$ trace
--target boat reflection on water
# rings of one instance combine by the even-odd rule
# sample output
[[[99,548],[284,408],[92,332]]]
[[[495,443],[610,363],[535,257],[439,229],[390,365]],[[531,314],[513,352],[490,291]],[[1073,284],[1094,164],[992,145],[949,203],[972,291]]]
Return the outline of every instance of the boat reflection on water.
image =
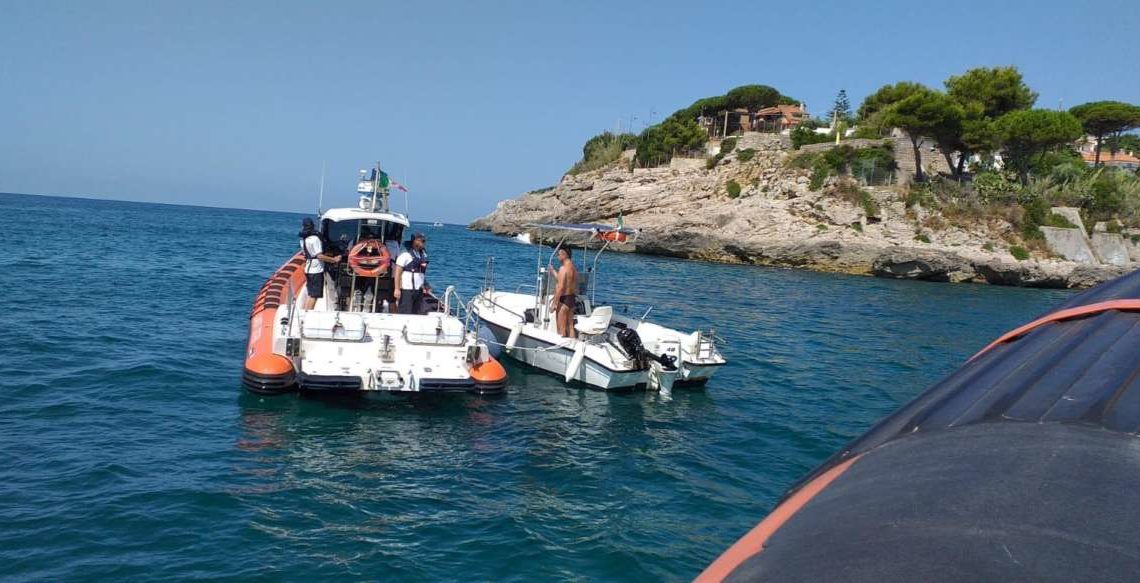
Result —
[[[462,399],[439,395],[421,395],[380,398],[348,396],[292,397],[269,399],[245,393],[239,399],[242,433],[235,447],[242,452],[261,455],[251,461],[272,459],[273,465],[288,461],[307,471],[319,466],[333,470],[372,465],[383,466],[387,472],[412,471],[419,473],[440,468],[440,460],[458,461],[475,452],[505,457],[521,451],[534,456],[536,446],[559,456],[580,442],[595,447],[598,438],[608,435],[650,440],[680,436],[668,426],[672,421],[698,422],[703,415],[712,414],[713,401],[705,390],[674,392],[671,403],[657,408],[668,399],[657,393],[609,393],[566,387],[544,372],[511,365],[512,390],[508,395],[468,396]],[[596,448],[582,458],[594,464],[604,451]]]
[[[671,453],[701,447],[683,438],[682,424],[714,417],[714,402],[702,391],[675,392],[673,402],[663,403],[652,393],[615,394],[565,387],[550,375],[516,368],[510,371],[513,385],[507,396],[421,399],[330,401],[291,397],[263,399],[247,394],[240,399],[241,436],[237,443],[236,496],[253,511],[249,524],[271,545],[286,545],[293,553],[299,544],[328,560],[370,565],[381,559],[410,574],[430,575],[429,559],[453,562],[455,552],[491,553],[498,560],[541,562],[551,544],[568,548],[597,545],[600,553],[621,544],[630,529],[643,529],[658,518],[658,509],[674,494],[669,484],[685,471]],[[510,563],[503,563],[504,574],[512,573]],[[635,478],[623,478],[634,466]]]

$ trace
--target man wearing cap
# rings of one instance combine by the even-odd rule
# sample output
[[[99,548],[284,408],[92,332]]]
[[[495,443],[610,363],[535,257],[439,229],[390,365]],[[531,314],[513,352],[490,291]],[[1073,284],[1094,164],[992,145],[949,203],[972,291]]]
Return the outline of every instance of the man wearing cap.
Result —
[[[306,260],[305,264],[306,286],[308,294],[305,304],[304,309],[311,310],[315,307],[317,299],[323,297],[324,277],[324,270],[323,263],[337,264],[340,260],[340,256],[325,253],[320,235],[311,218],[303,218],[302,229],[298,235],[302,252]]]
[[[428,259],[425,247],[426,238],[422,233],[416,232],[396,259],[395,277],[397,284],[394,294],[398,302],[398,311],[402,314],[422,314],[424,309],[423,291],[428,265]]]

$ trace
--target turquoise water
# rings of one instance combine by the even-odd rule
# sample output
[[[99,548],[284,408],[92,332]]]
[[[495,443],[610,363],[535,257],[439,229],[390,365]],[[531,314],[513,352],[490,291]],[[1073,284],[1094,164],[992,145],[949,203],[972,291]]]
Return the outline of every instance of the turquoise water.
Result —
[[[0,327],[0,577],[165,579],[173,577],[357,578],[392,580],[688,580],[761,518],[790,484],[869,425],[953,369],[989,340],[1065,298],[1067,292],[908,282],[611,254],[603,261],[600,296],[625,304],[654,305],[653,318],[673,327],[716,327],[730,363],[704,390],[676,390],[670,402],[648,393],[608,394],[564,386],[553,378],[510,365],[510,391],[502,397],[399,398],[364,402],[247,395],[239,384],[249,307],[262,281],[293,252],[300,215],[0,194],[0,213],[6,218],[3,309]],[[438,288],[453,282],[467,297],[478,289],[486,255],[496,256],[499,288],[529,282],[535,248],[450,225],[425,229],[433,259],[430,278]]]

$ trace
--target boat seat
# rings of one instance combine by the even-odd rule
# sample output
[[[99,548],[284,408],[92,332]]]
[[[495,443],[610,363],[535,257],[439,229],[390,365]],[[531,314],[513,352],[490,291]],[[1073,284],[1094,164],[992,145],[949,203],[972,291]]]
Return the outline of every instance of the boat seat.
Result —
[[[575,328],[579,333],[590,335],[599,335],[605,333],[609,326],[613,316],[613,308],[610,306],[601,306],[593,309],[589,316],[581,316],[577,317]]]
[[[365,321],[357,314],[340,313],[336,312],[308,311],[301,316],[301,327],[302,337],[308,339],[331,340],[363,341],[367,333],[367,327]]]
[[[420,344],[462,345],[465,338],[464,324],[456,318],[444,317],[438,314],[433,314],[429,316],[407,318],[404,328],[404,337],[408,342]]]

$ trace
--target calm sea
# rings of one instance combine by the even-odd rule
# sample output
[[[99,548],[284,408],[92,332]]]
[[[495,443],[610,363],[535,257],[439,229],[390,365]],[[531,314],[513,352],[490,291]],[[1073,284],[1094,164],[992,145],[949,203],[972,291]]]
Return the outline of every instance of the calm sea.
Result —
[[[599,296],[623,305],[654,306],[652,317],[669,326],[716,328],[730,364],[703,390],[677,390],[669,402],[652,393],[609,394],[564,386],[554,378],[510,365],[511,385],[504,397],[401,398],[363,402],[248,396],[239,384],[250,303],[263,280],[295,250],[300,215],[0,194],[0,215],[5,219],[0,309],[0,579],[339,578],[390,580],[688,580],[761,518],[791,483],[881,417],[953,369],[987,341],[1065,298],[1067,292],[908,282],[611,254],[602,260]],[[440,289],[451,282],[467,297],[479,288],[485,256],[495,255],[500,289],[530,282],[535,248],[455,226],[425,227],[433,260],[429,279]]]

